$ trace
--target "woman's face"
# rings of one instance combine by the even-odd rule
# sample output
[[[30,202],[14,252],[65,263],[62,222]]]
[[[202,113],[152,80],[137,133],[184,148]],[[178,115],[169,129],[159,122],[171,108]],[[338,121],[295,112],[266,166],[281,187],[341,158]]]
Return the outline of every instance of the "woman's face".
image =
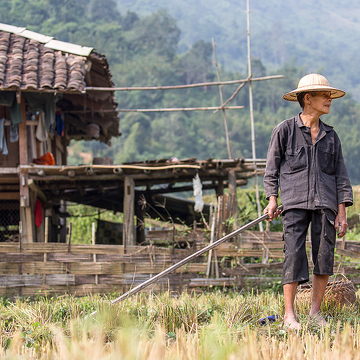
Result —
[[[332,100],[331,97],[331,92],[329,91],[319,91],[315,92],[309,93],[305,95],[305,106],[304,110],[305,110],[318,113],[319,115],[320,116],[324,114],[328,114],[329,113]]]

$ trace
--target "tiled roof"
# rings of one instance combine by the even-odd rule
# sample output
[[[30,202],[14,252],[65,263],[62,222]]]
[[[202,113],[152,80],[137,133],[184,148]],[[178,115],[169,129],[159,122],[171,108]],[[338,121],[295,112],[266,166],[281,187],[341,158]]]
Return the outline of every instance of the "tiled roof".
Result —
[[[13,34],[8,32],[0,31],[0,89],[9,89],[16,88],[26,90],[36,90],[51,89],[61,91],[84,91],[86,70],[84,57],[52,49],[36,40],[27,38],[21,35]]]
[[[114,87],[106,57],[98,53],[92,48],[59,41],[51,37],[36,33],[20,27],[0,23],[0,90],[42,91],[64,93],[64,100],[57,105],[68,114],[70,129],[70,137],[76,139],[89,139],[86,129],[87,124],[94,123],[100,125],[100,140],[107,142],[113,136],[119,136],[119,121],[113,91],[95,92],[85,93],[86,86],[101,87]]]

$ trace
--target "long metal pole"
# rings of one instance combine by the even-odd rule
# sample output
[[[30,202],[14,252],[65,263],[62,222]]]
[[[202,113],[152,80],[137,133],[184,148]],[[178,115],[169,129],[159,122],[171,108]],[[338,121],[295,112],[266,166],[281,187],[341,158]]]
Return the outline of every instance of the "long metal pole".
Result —
[[[252,74],[251,63],[250,40],[250,17],[249,0],[247,0],[247,39],[248,61],[248,67],[249,89],[249,102],[250,110],[251,130],[252,152],[253,159],[256,159],[255,134],[254,123],[253,107],[252,84],[251,76]],[[254,164],[255,174],[256,196],[257,208],[259,217],[261,214],[261,209],[259,192],[258,179],[257,167],[255,161]],[[263,231],[263,225],[261,221],[259,224],[260,231]]]
[[[265,214],[245,225],[229,234],[219,239],[218,240],[202,249],[199,250],[186,258],[171,266],[167,269],[147,280],[143,283],[130,290],[119,297],[111,301],[111,304],[116,304],[140,291],[150,285],[158,281],[159,279],[172,272],[201,255],[218,246],[227,240],[232,238],[242,232],[254,226],[260,222],[265,220],[268,218],[268,214]],[[276,210],[282,211],[283,206],[281,204]],[[91,316],[95,315],[98,312],[96,311],[92,313],[89,315]]]

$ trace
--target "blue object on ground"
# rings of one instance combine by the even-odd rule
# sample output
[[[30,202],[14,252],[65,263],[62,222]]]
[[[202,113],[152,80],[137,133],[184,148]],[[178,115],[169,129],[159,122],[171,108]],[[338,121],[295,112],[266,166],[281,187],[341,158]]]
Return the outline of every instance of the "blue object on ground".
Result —
[[[262,325],[264,325],[269,322],[273,322],[278,321],[280,320],[280,316],[278,315],[271,315],[269,316],[268,316],[264,318],[259,319],[259,323]]]

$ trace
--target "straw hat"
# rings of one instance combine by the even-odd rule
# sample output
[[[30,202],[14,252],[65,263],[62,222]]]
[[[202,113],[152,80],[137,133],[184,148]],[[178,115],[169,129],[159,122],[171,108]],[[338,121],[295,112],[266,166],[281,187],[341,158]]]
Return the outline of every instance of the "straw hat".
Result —
[[[324,76],[317,74],[308,74],[300,79],[297,89],[283,95],[283,99],[290,101],[297,101],[297,94],[302,92],[321,91],[331,91],[331,98],[333,99],[342,97],[347,93],[341,90],[330,86],[328,80]]]

